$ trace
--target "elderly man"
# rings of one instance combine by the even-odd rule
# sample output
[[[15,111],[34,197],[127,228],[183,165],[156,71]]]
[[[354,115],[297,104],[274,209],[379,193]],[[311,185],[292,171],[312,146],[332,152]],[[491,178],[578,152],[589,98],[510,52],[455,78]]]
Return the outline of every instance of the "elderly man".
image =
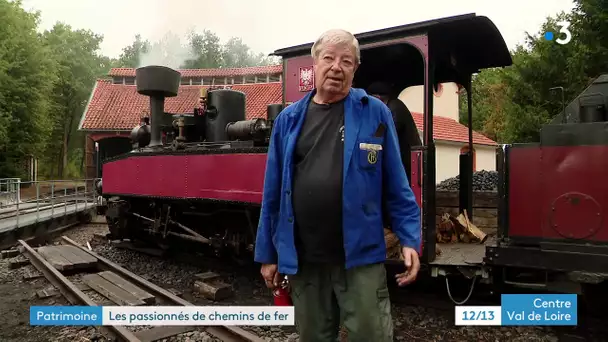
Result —
[[[352,34],[343,30],[329,30],[313,44],[312,51],[316,89],[281,112],[275,121],[268,151],[263,200],[255,251],[255,261],[262,264],[261,272],[269,289],[279,285],[279,274],[288,274],[301,342],[337,341],[340,323],[347,329],[349,341],[388,342],[393,340],[393,330],[385,266],[386,248],[383,229],[382,206],[386,204],[393,228],[403,247],[406,271],[395,278],[400,286],[415,280],[419,267],[420,227],[420,211],[408,183],[401,160],[397,136],[390,110],[379,99],[367,95],[364,90],[351,88],[354,75],[360,63],[359,43]]]

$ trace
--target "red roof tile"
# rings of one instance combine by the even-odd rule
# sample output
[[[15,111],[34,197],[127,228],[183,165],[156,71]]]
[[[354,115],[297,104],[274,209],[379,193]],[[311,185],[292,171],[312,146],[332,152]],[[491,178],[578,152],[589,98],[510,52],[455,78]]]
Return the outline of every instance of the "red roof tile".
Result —
[[[83,120],[81,129],[88,130],[130,130],[139,124],[141,117],[149,112],[149,101],[147,97],[137,93],[135,85],[112,84],[110,80],[98,80]],[[232,89],[244,92],[246,96],[246,112],[247,118],[265,117],[268,104],[282,102],[282,82],[247,84],[233,85]],[[468,143],[468,128],[452,119],[435,115],[434,120],[434,135],[436,140],[441,140]],[[166,112],[175,113],[190,113],[198,102],[201,88],[207,88],[206,86],[180,86],[178,96],[166,99],[165,108]],[[495,142],[479,133],[473,131],[473,144],[490,145],[497,145]],[[423,127],[423,117],[422,113],[412,112],[413,117],[418,129],[422,131]]]
[[[282,65],[272,65],[268,66],[261,66],[237,68],[200,69],[182,69],[176,70],[181,73],[182,77],[218,77],[239,76],[282,73]],[[120,77],[124,76],[129,77],[135,77],[135,68],[112,68],[107,76],[116,76]]]
[[[458,142],[468,143],[468,128],[453,119],[435,115],[433,119],[433,133],[435,140],[440,140]],[[497,145],[497,143],[481,134],[473,130],[473,143],[483,145]],[[423,113],[411,112],[417,127],[421,132],[423,129]]]
[[[85,130],[130,130],[140,123],[140,118],[149,112],[149,97],[138,94],[135,85],[119,85],[107,80],[98,80],[95,87],[81,126]],[[246,84],[233,85],[232,89],[244,92],[246,96],[246,115],[248,119],[259,117],[266,117],[267,105],[273,103],[280,103],[282,99],[282,82]],[[177,97],[166,98],[165,111],[171,113],[191,113],[198,102],[201,88],[208,88],[207,86],[180,86]]]

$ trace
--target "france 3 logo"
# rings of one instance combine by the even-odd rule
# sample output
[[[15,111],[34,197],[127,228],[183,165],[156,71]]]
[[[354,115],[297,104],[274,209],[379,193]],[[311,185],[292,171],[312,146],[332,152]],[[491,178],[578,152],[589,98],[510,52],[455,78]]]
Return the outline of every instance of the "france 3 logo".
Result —
[[[572,34],[569,30],[570,23],[566,21],[562,21],[555,24],[557,24],[559,29],[557,37],[559,38],[555,39],[555,42],[561,45],[564,45],[570,42],[572,38]],[[556,35],[552,32],[549,31],[544,34],[544,36],[547,41],[553,41]]]

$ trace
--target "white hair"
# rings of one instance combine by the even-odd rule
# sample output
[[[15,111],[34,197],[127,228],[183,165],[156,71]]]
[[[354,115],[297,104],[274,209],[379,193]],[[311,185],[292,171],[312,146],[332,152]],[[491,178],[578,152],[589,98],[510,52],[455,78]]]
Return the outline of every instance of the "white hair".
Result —
[[[339,29],[332,29],[325,32],[316,40],[311,49],[311,54],[314,59],[318,58],[321,51],[322,51],[326,44],[335,44],[340,45],[345,44],[351,46],[355,50],[355,54],[356,62],[360,64],[360,49],[358,41],[353,34],[345,30]]]

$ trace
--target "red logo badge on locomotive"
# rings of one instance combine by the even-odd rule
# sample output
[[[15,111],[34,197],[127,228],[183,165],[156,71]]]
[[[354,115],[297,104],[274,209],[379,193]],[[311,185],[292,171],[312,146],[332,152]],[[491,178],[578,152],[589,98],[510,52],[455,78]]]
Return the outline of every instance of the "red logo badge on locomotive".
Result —
[[[311,91],[314,87],[314,74],[313,67],[311,66],[309,67],[300,67],[299,70],[299,90],[300,92],[304,92]]]

